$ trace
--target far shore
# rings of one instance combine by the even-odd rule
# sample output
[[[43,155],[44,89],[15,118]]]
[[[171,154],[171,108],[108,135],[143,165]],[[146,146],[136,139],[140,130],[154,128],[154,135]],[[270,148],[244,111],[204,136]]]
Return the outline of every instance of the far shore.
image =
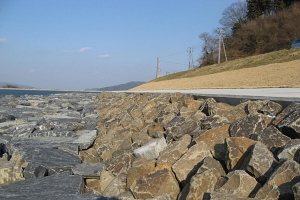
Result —
[[[55,91],[70,92],[78,92],[97,93],[101,92],[102,91],[92,90],[71,90],[55,89],[50,89],[34,88],[0,88],[0,90],[24,90],[39,91]]]

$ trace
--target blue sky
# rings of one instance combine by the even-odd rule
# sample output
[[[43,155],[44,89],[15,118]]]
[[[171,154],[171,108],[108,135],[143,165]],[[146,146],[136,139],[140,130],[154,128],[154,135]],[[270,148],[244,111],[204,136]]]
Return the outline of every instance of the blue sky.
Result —
[[[40,88],[63,89],[81,89],[105,87],[135,81],[149,81],[155,78],[157,57],[160,57],[161,74],[170,73],[187,70],[189,60],[187,47],[195,47],[193,55],[195,65],[200,55],[201,45],[199,34],[212,31],[220,26],[219,21],[222,16],[222,12],[231,4],[239,0],[105,0],[0,0],[0,82],[8,82]]]

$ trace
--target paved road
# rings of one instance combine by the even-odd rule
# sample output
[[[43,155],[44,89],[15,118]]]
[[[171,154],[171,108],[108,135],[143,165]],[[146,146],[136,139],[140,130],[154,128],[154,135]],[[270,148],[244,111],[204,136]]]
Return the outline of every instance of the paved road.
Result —
[[[270,100],[279,101],[300,102],[300,88],[261,88],[257,89],[209,89],[187,90],[162,90],[140,91],[131,91],[129,92],[148,93],[173,93],[177,92],[196,95],[197,96],[207,97],[211,97],[216,98],[214,97],[225,98],[250,99]]]

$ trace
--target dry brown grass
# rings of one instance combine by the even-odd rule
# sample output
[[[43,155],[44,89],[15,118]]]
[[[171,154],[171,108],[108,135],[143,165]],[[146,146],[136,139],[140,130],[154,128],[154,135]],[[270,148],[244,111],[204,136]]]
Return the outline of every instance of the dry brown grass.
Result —
[[[228,71],[217,72],[212,74],[202,75],[193,76],[188,78],[180,78],[168,80],[156,81],[158,82],[152,81],[132,89],[133,90],[152,90],[175,89],[198,89],[221,88],[261,88],[296,87],[300,87],[300,59],[296,60],[282,63],[274,63],[260,66],[256,67],[252,67],[240,69],[236,69]],[[298,57],[298,52],[292,52],[297,54]],[[245,61],[247,62],[247,58]]]

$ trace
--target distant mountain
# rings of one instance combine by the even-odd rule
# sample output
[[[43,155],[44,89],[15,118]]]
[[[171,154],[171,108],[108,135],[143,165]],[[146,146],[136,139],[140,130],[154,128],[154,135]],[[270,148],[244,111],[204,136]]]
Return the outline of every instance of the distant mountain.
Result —
[[[16,86],[20,88],[34,88],[34,87],[23,85],[12,83],[4,82],[0,82],[0,87],[6,86],[7,85],[11,85]]]
[[[100,88],[94,88],[90,90],[108,91],[115,91],[128,90],[132,88],[136,87],[145,83],[146,82],[142,82],[136,81],[138,82],[130,82],[123,84],[112,86]]]

